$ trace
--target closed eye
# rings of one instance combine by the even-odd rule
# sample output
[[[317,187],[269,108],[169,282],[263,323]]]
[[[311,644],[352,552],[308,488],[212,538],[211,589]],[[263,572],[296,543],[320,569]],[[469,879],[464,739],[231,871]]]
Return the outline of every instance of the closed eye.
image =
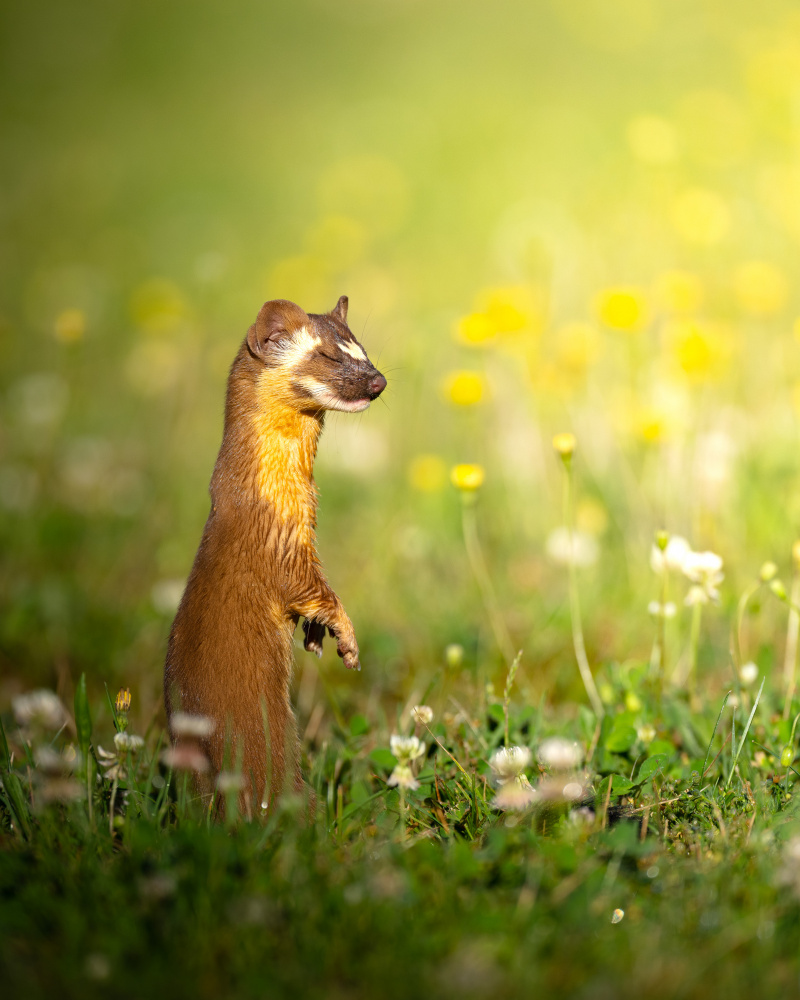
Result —
[[[319,354],[332,362],[336,364],[341,364],[343,360],[339,357],[334,357],[320,350]]]

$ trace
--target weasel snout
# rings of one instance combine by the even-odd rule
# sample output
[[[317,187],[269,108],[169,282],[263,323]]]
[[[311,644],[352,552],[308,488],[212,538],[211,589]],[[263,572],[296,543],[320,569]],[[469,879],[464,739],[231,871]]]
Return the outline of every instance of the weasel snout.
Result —
[[[376,399],[382,392],[386,388],[387,382],[386,378],[378,371],[368,384],[368,392],[370,400]]]

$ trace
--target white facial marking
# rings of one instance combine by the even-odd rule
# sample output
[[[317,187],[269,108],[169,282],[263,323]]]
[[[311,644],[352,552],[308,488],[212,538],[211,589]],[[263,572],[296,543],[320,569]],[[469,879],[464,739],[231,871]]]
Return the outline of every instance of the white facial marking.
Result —
[[[321,343],[321,338],[312,335],[304,326],[291,337],[284,338],[279,342],[277,357],[282,368],[294,368],[309,354],[315,350]]]
[[[340,399],[328,386],[311,376],[303,376],[297,380],[297,384],[311,394],[314,400],[322,407],[329,410],[338,410],[348,412],[356,412],[366,409],[370,404],[370,399],[348,400]]]
[[[367,359],[366,355],[362,348],[355,342],[340,341],[338,345],[340,349],[354,359],[359,360],[366,361]]]

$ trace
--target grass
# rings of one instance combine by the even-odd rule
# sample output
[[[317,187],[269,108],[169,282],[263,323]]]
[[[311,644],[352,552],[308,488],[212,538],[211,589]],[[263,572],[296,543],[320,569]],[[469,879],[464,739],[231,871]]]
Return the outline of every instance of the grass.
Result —
[[[783,718],[780,694],[767,686],[723,698],[717,711],[692,711],[682,692],[648,683],[649,663],[611,669],[601,684],[607,707],[599,723],[587,707],[570,719],[549,706],[521,705],[513,695],[514,662],[502,698],[484,690],[454,706],[440,678],[427,693],[440,707],[429,724],[415,723],[407,707],[396,721],[357,715],[309,750],[307,767],[319,804],[314,822],[303,823],[304,803],[288,800],[262,820],[215,823],[193,797],[186,773],[171,771],[159,756],[164,736],[154,728],[141,749],[103,750],[116,730],[129,736],[127,709],[118,712],[110,699],[90,711],[84,678],[77,687],[73,712],[57,734],[46,733],[41,715],[19,728],[7,719],[0,804],[0,952],[5,981],[16,996],[89,996],[109,989],[133,998],[165,987],[192,996],[403,996],[423,990],[438,996],[518,996],[522,990],[548,990],[563,996],[682,997],[725,995],[787,996],[797,989],[796,935],[800,913],[800,843],[794,793],[795,726]],[[522,786],[539,792],[521,809],[497,808],[498,752],[505,745],[538,748]],[[398,761],[388,747],[391,732],[416,734],[426,745],[410,787],[394,788],[387,782]]]

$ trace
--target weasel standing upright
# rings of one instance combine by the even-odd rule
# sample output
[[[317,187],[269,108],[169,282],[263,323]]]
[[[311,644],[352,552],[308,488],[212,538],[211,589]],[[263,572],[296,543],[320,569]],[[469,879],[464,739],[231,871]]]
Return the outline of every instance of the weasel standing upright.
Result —
[[[169,639],[164,684],[168,720],[178,711],[209,717],[215,724],[213,733],[201,741],[215,774],[241,761],[245,809],[276,798],[287,781],[296,792],[303,789],[298,738],[290,698],[294,631],[300,617],[304,617],[305,647],[320,656],[326,628],[336,638],[338,653],[347,668],[359,668],[358,647],[351,620],[326,580],[315,547],[316,501],[313,464],[326,410],[361,411],[386,387],[386,379],[376,370],[346,324],[348,300],[344,295],[329,314],[309,315],[292,302],[276,300],[265,303],[234,360],[228,380],[223,440],[210,485],[211,509]],[[177,725],[172,740],[181,742]]]

